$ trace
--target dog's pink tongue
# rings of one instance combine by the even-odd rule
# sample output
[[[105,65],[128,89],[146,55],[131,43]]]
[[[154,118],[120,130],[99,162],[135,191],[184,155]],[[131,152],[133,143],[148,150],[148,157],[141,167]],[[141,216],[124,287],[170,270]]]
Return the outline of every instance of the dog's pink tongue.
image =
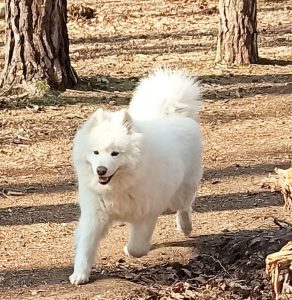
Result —
[[[108,177],[99,177],[99,181],[100,183],[104,183],[108,181]]]

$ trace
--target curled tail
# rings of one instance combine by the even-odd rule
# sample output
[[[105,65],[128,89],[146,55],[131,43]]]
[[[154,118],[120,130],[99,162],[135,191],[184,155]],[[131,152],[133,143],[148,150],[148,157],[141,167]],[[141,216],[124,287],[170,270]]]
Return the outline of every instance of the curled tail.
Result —
[[[156,69],[151,75],[141,80],[135,91],[129,107],[129,112],[134,118],[141,119],[148,119],[157,118],[170,115],[180,115],[189,117],[195,120],[199,119],[198,113],[199,113],[201,105],[201,94],[198,80],[193,78],[185,72],[181,70],[160,69]]]

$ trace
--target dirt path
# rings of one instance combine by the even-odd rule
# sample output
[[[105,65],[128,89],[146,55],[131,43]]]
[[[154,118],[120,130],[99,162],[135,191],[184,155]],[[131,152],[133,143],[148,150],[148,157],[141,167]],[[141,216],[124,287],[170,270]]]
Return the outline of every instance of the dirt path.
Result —
[[[73,63],[83,82],[77,89],[61,94],[59,99],[52,97],[31,103],[0,99],[0,299],[150,299],[184,299],[229,299],[272,299],[269,282],[264,275],[264,257],[275,250],[292,237],[290,228],[279,228],[274,222],[274,217],[291,222],[290,214],[282,212],[282,195],[261,189],[261,180],[277,166],[290,167],[292,158],[292,72],[291,31],[292,9],[289,1],[259,1],[259,42],[262,64],[244,68],[221,68],[213,66],[217,25],[216,3],[211,1],[168,1],[86,1],[98,11],[97,17],[89,21],[71,20],[69,25]],[[114,110],[127,105],[137,80],[152,67],[158,65],[181,67],[200,77],[204,93],[204,109],[201,116],[205,148],[204,162],[205,174],[194,206],[193,221],[194,230],[191,238],[185,239],[175,231],[174,215],[165,215],[160,218],[153,237],[153,249],[146,258],[130,259],[123,255],[122,249],[127,239],[126,227],[116,225],[101,244],[91,282],[81,287],[70,286],[68,277],[72,271],[72,235],[79,211],[75,203],[75,181],[70,162],[70,153],[72,138],[78,125],[100,105]]]

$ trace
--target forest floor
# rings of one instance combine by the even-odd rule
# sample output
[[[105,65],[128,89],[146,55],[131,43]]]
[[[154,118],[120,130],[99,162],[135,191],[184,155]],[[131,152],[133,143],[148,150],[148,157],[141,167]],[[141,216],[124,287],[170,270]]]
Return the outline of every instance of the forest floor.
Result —
[[[82,3],[96,9],[96,16],[88,20],[70,18],[68,25],[72,63],[82,81],[74,90],[69,90],[59,95],[34,100],[0,97],[0,299],[7,299],[244,299],[273,299],[270,281],[265,274],[265,258],[267,254],[276,251],[292,238],[291,226],[278,226],[276,220],[292,223],[291,215],[283,210],[282,195],[261,188],[261,181],[276,167],[290,168],[292,157],[292,7],[290,1],[258,1],[258,23],[260,64],[239,68],[214,66],[218,20],[217,1],[179,0],[149,1],[69,1],[68,5]],[[72,139],[79,125],[98,107],[118,109],[127,105],[138,80],[156,66],[167,66],[185,69],[200,78],[203,91],[204,108],[201,114],[201,123],[204,142],[204,174],[193,209],[193,232],[191,238],[185,238],[176,232],[174,215],[161,215],[153,237],[153,247],[148,256],[139,259],[125,258],[122,249],[127,240],[126,226],[115,225],[101,244],[89,284],[77,287],[70,284],[68,278],[72,271],[72,238],[79,212],[76,202],[76,182],[71,164]],[[4,20],[0,24],[0,46],[4,46]],[[4,57],[2,52],[0,63],[2,67]]]

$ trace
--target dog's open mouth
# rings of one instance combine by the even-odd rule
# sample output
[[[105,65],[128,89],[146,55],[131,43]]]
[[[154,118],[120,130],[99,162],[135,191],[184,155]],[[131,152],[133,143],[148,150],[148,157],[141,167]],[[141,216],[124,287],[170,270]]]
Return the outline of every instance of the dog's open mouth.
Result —
[[[108,184],[113,176],[113,175],[107,177],[99,176],[98,182],[103,185],[104,185]]]

